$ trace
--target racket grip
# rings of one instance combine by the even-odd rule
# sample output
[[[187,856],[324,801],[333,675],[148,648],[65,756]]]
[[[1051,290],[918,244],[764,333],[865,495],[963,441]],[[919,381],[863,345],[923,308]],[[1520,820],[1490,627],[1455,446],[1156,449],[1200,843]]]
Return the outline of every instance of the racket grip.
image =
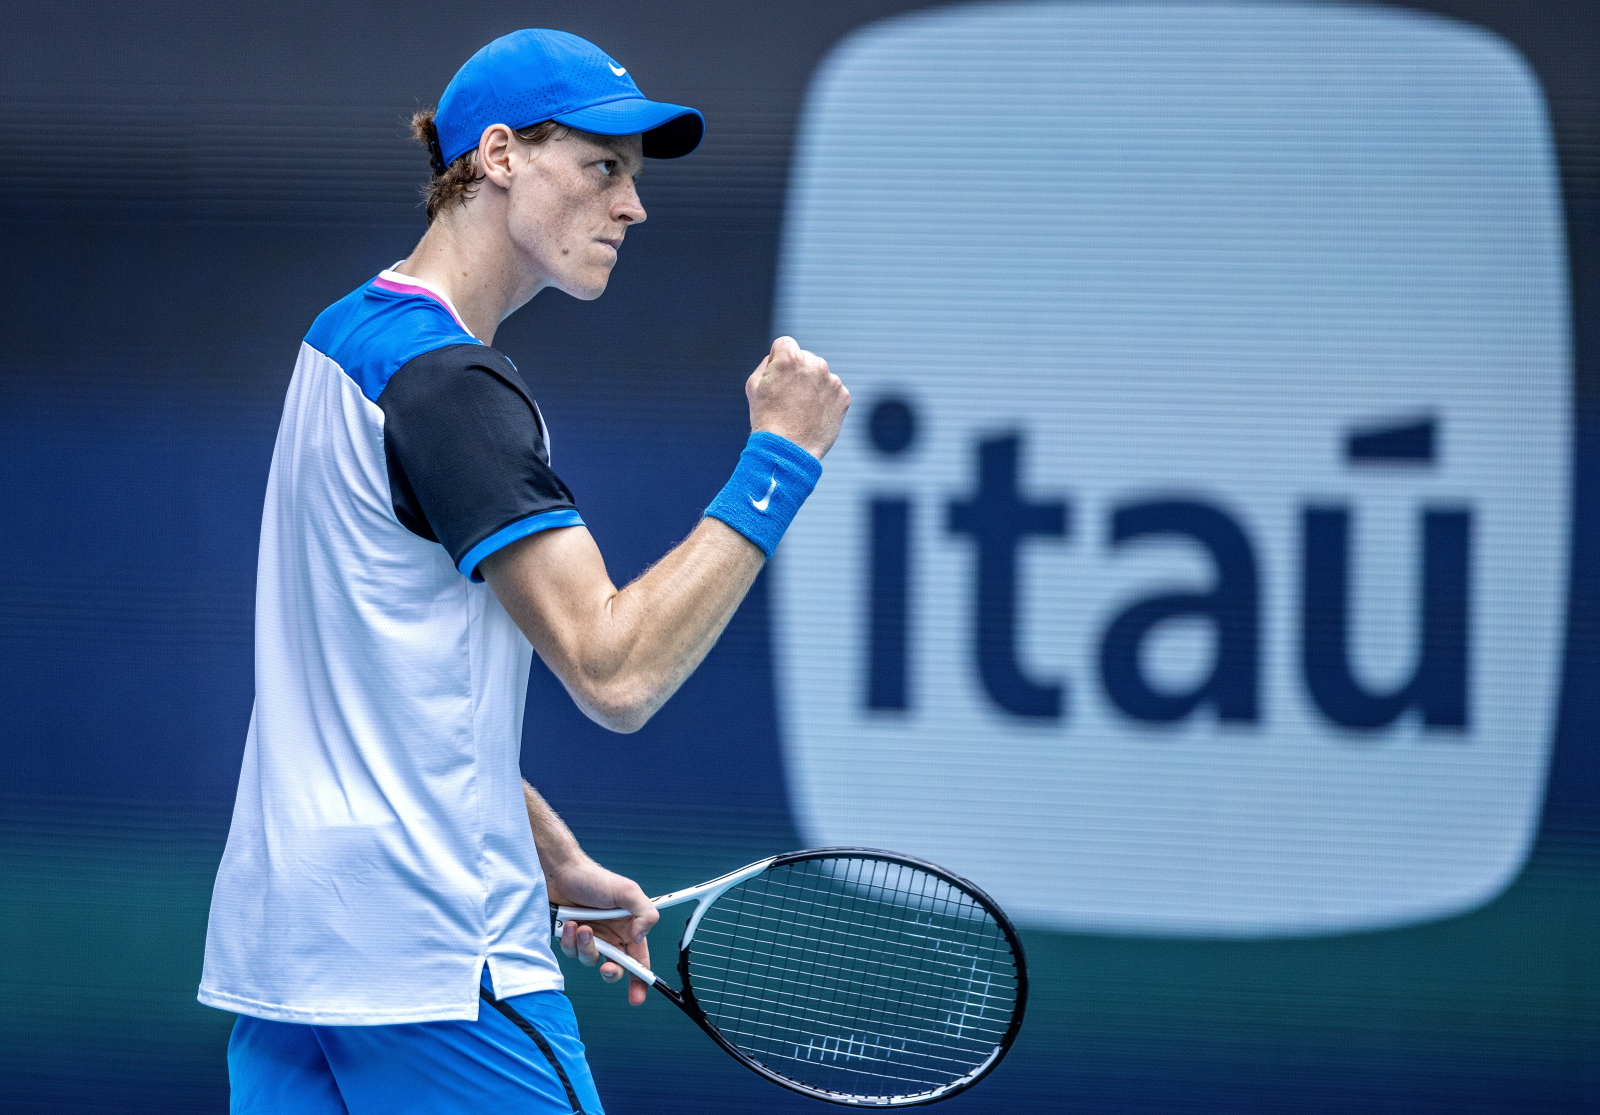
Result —
[[[555,912],[556,918],[561,921],[578,920],[586,921],[601,920],[607,920],[633,916],[632,911],[625,909],[616,909],[604,910],[558,906]]]
[[[622,950],[605,941],[596,938],[593,943],[599,952],[608,959],[618,964],[631,974],[652,986],[658,982],[656,975],[649,969]],[[565,919],[555,922],[554,933],[559,936],[565,924]]]

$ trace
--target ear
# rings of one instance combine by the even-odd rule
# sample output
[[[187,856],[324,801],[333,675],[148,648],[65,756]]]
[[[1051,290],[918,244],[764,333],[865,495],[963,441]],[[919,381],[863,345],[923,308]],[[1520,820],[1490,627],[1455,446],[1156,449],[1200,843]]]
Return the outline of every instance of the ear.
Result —
[[[513,174],[513,161],[516,149],[516,141],[509,127],[503,124],[494,124],[487,128],[481,136],[477,154],[479,168],[486,179],[501,188],[508,188]]]

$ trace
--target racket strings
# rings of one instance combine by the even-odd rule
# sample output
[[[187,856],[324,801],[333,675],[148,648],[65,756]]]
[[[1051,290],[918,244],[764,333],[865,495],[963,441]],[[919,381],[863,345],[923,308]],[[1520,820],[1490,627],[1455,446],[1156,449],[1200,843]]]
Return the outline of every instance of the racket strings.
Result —
[[[1016,1011],[1019,987],[1016,959],[1005,933],[983,905],[951,882],[914,867],[878,859],[838,857],[785,864],[746,881],[719,898],[702,919],[688,955],[688,974],[698,1003],[718,1030],[743,1053],[777,1073],[811,1087],[843,1095],[889,1099],[938,1092],[966,1078],[994,1057]]]
[[[899,987],[889,988],[890,993],[874,996],[865,991],[860,992],[863,999],[874,998],[894,1007],[903,1001],[903,989],[910,988],[941,995],[948,984],[917,979],[899,970],[883,973],[881,984],[895,984]],[[810,955],[804,967],[771,965],[770,970],[793,979],[805,979],[816,973],[828,970],[843,974],[852,979],[860,975],[859,969],[849,965],[831,963],[820,950],[795,946]],[[976,994],[971,998],[992,998],[1009,1010],[1015,996],[1008,993],[992,994],[987,991]],[[736,939],[752,947],[762,946],[766,943],[755,938],[739,935]]]
[[[874,995],[864,991],[858,994],[858,1002],[861,1010],[879,1009],[888,1014],[896,1016],[905,999],[904,993]],[[1012,1002],[1011,995],[994,992],[986,982],[986,989],[968,997],[968,1002],[991,1004],[1008,1013]],[[738,989],[738,993],[758,998],[747,985],[711,976],[702,975],[703,980]],[[833,1000],[813,999],[797,990],[785,998],[795,1000],[816,1002],[821,1010],[835,1005]],[[774,972],[791,978],[806,979],[812,974],[809,970],[776,968]],[[933,984],[917,981],[912,987],[927,994],[929,989],[941,994]],[[857,973],[848,973],[848,978],[854,979]],[[870,1003],[880,1003],[881,1007],[873,1008]]]
[[[776,918],[768,918],[769,925],[765,926],[775,939],[792,938],[800,948],[809,947],[804,943],[814,938],[814,931],[794,933],[788,930],[783,922],[779,922]],[[905,936],[931,943],[937,949],[945,940],[944,936],[901,930]],[[853,927],[849,930],[854,933],[881,933],[881,928],[870,921]],[[984,952],[996,957],[1010,958],[1010,949],[999,949],[977,946],[973,952]],[[846,925],[846,919],[838,918],[813,919],[811,929],[835,923],[841,926]],[[731,932],[736,932],[739,927],[732,925],[724,920],[708,916],[703,921],[724,926]],[[918,924],[917,930],[925,928]]]
[[[853,932],[865,928],[876,931],[882,929],[897,929],[913,935],[926,924],[896,907],[885,909],[869,909],[861,911],[850,919]],[[989,922],[989,915],[982,907],[975,904],[958,906],[952,903],[947,903],[951,908],[944,912],[951,917],[969,917],[978,922]],[[772,884],[773,893],[787,890],[802,898],[814,897],[808,889],[783,882],[776,882]],[[824,914],[818,916],[821,921],[843,923],[846,919],[845,915]],[[1010,956],[1010,948],[1006,946],[992,951]],[[939,931],[938,936],[943,939],[945,926],[927,926]]]

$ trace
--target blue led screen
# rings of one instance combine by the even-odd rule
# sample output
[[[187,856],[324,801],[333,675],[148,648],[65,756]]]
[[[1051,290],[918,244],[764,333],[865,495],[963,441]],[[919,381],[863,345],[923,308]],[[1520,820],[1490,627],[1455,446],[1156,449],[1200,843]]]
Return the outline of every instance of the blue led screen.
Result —
[[[1581,1112],[1600,1104],[1597,715],[1595,318],[1597,19],[1586,5],[1078,4],[536,5],[212,8],[180,2],[136,11],[96,3],[8,14],[0,143],[8,327],[0,353],[0,487],[10,522],[1,585],[0,1097],[15,1112],[222,1112],[228,1015],[195,1004],[205,912],[249,718],[255,536],[276,421],[298,341],[319,309],[408,252],[424,226],[416,191],[427,170],[403,123],[482,42],[518,26],[559,26],[601,42],[653,95],[704,109],[708,140],[692,158],[651,166],[641,186],[650,221],[630,236],[609,292],[592,304],[548,292],[507,322],[497,341],[525,373],[552,428],[558,464],[620,583],[681,539],[732,468],[745,433],[742,380],[779,330],[830,358],[857,402],[817,494],[704,667],[642,733],[617,738],[584,720],[542,666],[530,683],[523,765],[598,858],[661,893],[776,851],[820,843],[875,843],[944,862],[992,890],[1020,922],[1035,978],[1028,1025],[1009,1060],[948,1110],[1100,1112]],[[608,1111],[770,1112],[810,1107],[737,1067],[665,1002],[634,1010],[576,966],[570,986]]]

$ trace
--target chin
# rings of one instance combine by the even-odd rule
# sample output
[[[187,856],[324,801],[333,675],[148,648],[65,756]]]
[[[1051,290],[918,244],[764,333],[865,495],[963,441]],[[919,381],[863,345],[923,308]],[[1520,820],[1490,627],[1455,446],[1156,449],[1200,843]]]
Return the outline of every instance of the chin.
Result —
[[[578,300],[591,301],[600,297],[608,287],[611,271],[609,266],[602,269],[593,269],[586,275],[572,275],[568,280],[558,284],[561,290]]]

